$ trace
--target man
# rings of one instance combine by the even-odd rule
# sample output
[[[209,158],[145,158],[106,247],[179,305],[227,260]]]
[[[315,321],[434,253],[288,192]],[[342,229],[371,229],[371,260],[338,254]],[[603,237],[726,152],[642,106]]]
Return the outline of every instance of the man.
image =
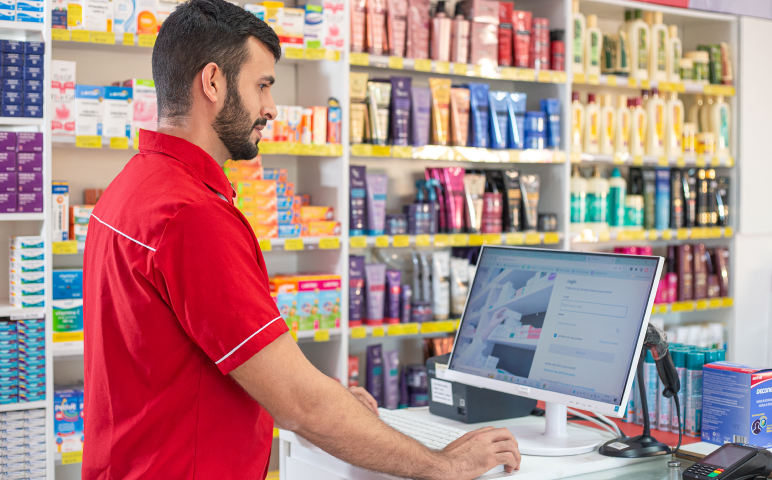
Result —
[[[263,21],[224,0],[192,0],[174,11],[163,24],[153,51],[153,74],[157,90],[159,118],[158,132],[140,132],[140,151],[110,185],[92,214],[84,261],[86,437],[82,474],[84,479],[263,479],[268,466],[273,423],[297,433],[333,455],[360,467],[405,477],[448,480],[473,478],[502,463],[509,472],[520,465],[516,441],[507,430],[488,428],[468,434],[441,451],[432,451],[383,424],[365,405],[373,399],[357,391],[363,402],[312,366],[294,343],[269,293],[267,272],[258,244],[246,220],[233,205],[234,193],[221,168],[225,161],[255,158],[261,129],[277,114],[271,93],[280,48],[277,36]]]

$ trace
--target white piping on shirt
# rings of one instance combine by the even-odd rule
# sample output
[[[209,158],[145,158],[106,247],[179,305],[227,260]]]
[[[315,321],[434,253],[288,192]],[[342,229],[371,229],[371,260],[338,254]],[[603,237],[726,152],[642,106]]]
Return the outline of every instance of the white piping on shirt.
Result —
[[[118,230],[100,219],[92,213],[91,216],[103,224],[117,233],[134,242],[154,252],[156,251],[156,249],[144,244],[133,238]]]
[[[276,321],[283,317],[279,316],[274,319],[262,327],[254,333],[247,338],[232,350],[215,363],[219,364],[225,360],[256,335]]]

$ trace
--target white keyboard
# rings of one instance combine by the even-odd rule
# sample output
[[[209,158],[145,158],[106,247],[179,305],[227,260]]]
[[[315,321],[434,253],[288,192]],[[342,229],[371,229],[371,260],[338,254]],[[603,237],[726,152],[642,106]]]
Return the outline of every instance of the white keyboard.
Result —
[[[385,423],[401,433],[414,439],[428,448],[435,450],[441,450],[454,441],[468,432],[434,422],[429,422],[416,419],[402,411],[398,410],[390,410],[379,408],[380,419]],[[504,472],[504,466],[498,466],[483,474],[485,475]]]

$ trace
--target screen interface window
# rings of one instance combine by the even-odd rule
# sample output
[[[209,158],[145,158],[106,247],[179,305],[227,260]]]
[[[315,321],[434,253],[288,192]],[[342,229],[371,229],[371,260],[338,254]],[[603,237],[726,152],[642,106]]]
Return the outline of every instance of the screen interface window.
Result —
[[[556,252],[536,252],[491,248],[485,248],[479,262],[450,366],[457,371],[611,404],[620,405],[657,267],[657,259]]]

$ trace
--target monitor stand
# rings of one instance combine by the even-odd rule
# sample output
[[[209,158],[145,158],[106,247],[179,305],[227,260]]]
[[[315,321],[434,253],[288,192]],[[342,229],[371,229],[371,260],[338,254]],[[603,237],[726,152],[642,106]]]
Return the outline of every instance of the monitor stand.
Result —
[[[545,408],[546,427],[528,426],[508,427],[518,442],[520,453],[524,455],[543,456],[561,456],[576,455],[594,451],[603,442],[603,438],[599,434],[589,430],[575,427],[567,427],[567,407],[563,405],[547,402]]]

